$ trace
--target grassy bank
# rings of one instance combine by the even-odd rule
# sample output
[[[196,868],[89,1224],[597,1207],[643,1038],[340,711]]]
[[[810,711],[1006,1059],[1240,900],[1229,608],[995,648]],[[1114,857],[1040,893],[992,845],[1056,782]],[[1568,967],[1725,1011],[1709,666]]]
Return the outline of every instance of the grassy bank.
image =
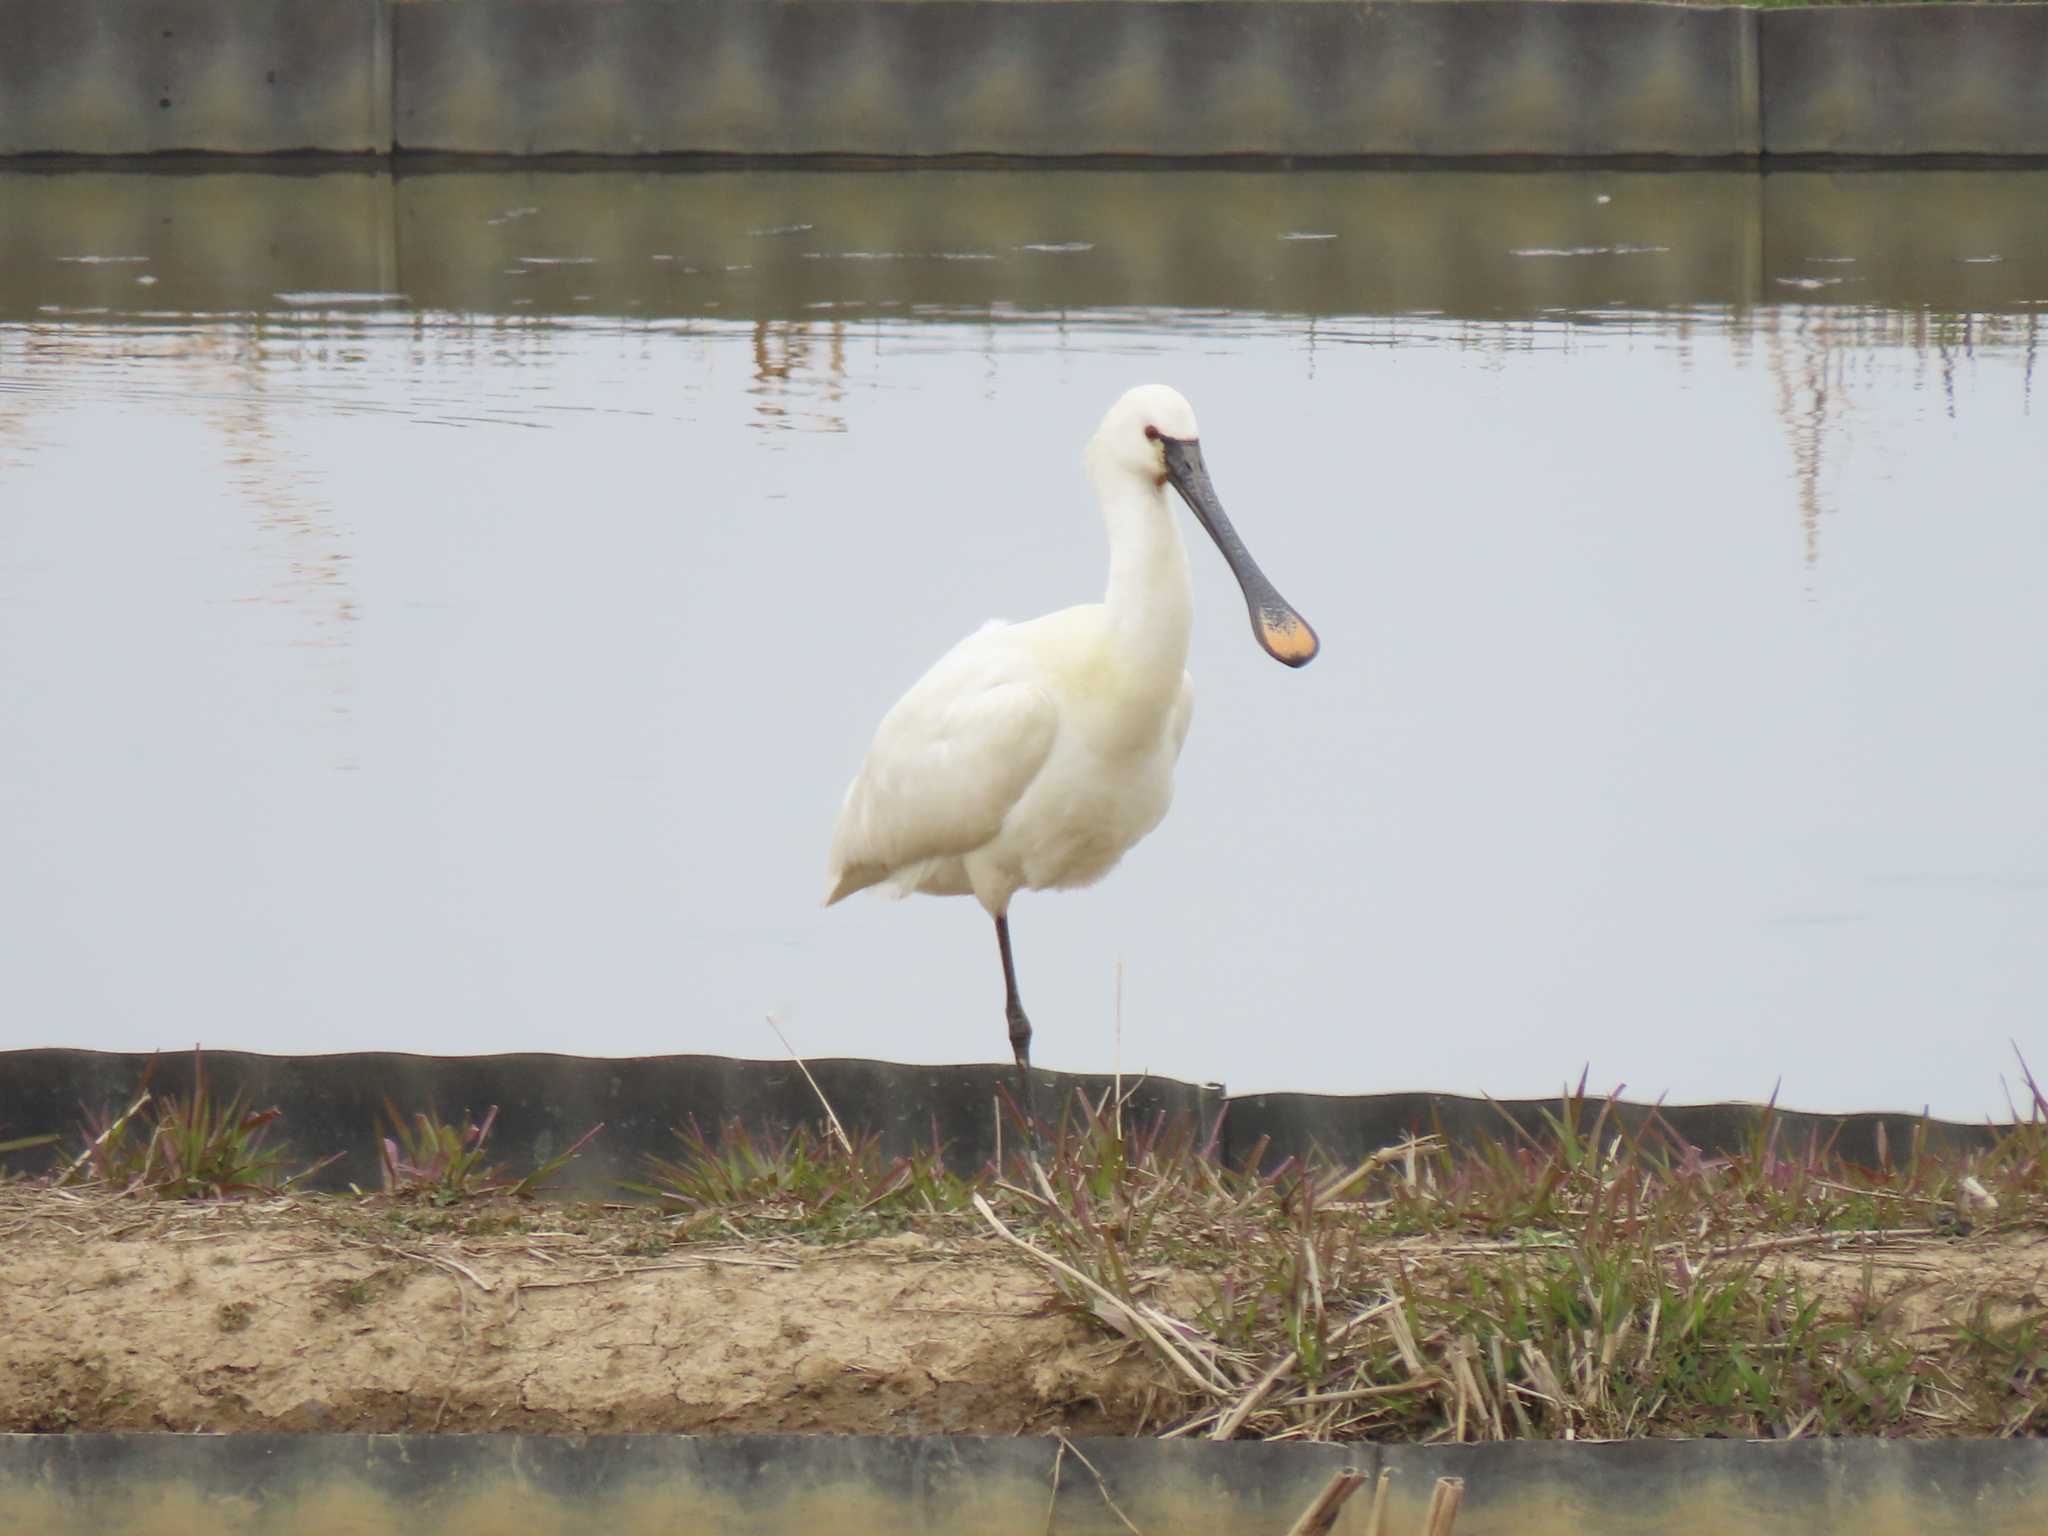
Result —
[[[1181,1435],[1423,1440],[1548,1437],[2042,1434],[2048,1421],[2048,1102],[2028,1077],[2029,1112],[1984,1151],[1931,1156],[1918,1138],[1854,1165],[1817,1138],[1790,1146],[1767,1110],[1740,1154],[1707,1159],[1652,1121],[1632,1132],[1580,1090],[1532,1125],[1502,1115],[1496,1142],[1460,1152],[1427,1135],[1345,1168],[1312,1158],[1229,1169],[1213,1157],[1214,1126],[1128,1123],[1115,1099],[1075,1103],[1034,1141],[1013,1111],[1005,1157],[973,1176],[947,1172],[937,1151],[893,1160],[828,1120],[781,1135],[688,1127],[618,1203],[550,1203],[545,1170],[515,1180],[488,1162],[491,1123],[391,1115],[384,1190],[352,1196],[292,1195],[290,1160],[267,1142],[275,1119],[230,1097],[138,1104],[89,1126],[63,1150],[62,1173],[6,1184],[0,1228],[18,1237],[52,1221],[77,1234],[189,1230],[191,1212],[290,1229],[295,1247],[380,1254],[381,1274],[426,1266],[469,1273],[540,1232],[562,1240],[580,1286],[722,1253],[795,1269],[824,1255],[908,1254],[912,1260],[1029,1277],[1038,1294],[1110,1349],[1120,1408],[1094,1427]]]
[[[1820,1142],[1783,1146],[1767,1110],[1743,1155],[1709,1160],[1668,1137],[1612,1131],[1605,1113],[1570,1097],[1535,1127],[1504,1118],[1498,1144],[1461,1155],[1426,1137],[1347,1169],[1291,1160],[1265,1175],[1216,1167],[1189,1128],[1121,1127],[1111,1104],[1083,1105],[1047,1149],[973,1182],[943,1176],[935,1159],[892,1164],[805,1132],[766,1148],[734,1128],[717,1144],[699,1135],[644,1188],[675,1210],[680,1229],[797,1233],[830,1242],[911,1223],[978,1237],[985,1228],[1045,1268],[1068,1306],[1155,1356],[1184,1400],[1173,1434],[1445,1439],[1877,1433],[2010,1434],[2048,1431],[2048,1106],[2034,1089],[2034,1118],[1971,1159],[1933,1160],[1917,1144],[1883,1151],[1878,1167],[1851,1166]]]

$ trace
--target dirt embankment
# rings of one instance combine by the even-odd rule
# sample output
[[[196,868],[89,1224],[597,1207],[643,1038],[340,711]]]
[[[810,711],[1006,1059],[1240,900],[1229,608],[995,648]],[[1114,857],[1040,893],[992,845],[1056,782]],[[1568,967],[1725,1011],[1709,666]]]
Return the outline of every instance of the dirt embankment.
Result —
[[[452,1430],[910,1433],[914,1432],[1139,1431],[1173,1409],[1159,1370],[1142,1356],[1050,1307],[1051,1285],[1028,1261],[988,1244],[940,1245],[913,1233],[838,1248],[764,1241],[668,1249],[651,1211],[578,1214],[550,1206],[448,1218],[426,1210],[413,1233],[327,1201],[183,1207],[77,1199],[18,1188],[0,1193],[0,1430]]]
[[[675,1226],[650,1207],[487,1202],[449,1208],[323,1197],[203,1204],[144,1201],[19,1184],[0,1187],[0,1432],[78,1429],[625,1432],[1146,1433],[1183,1421],[1196,1404],[1157,1356],[1059,1308],[1047,1271],[967,1218],[943,1218],[933,1230],[835,1245],[746,1235],[678,1242]],[[1837,1247],[1840,1237],[1787,1235],[1754,1244],[1759,1278],[1784,1277],[1846,1329],[1877,1328],[1909,1350],[1967,1329],[2025,1323],[2048,1298],[2048,1231],[2030,1229]],[[1388,1239],[1360,1255],[1366,1271],[1441,1290],[1473,1266],[1530,1262],[1526,1246],[1453,1237]],[[1216,1277],[1147,1271],[1148,1293],[1177,1317],[1195,1318]],[[1935,1411],[1900,1423],[1910,1433],[1976,1421]],[[1269,1363],[1246,1355],[1246,1381]]]

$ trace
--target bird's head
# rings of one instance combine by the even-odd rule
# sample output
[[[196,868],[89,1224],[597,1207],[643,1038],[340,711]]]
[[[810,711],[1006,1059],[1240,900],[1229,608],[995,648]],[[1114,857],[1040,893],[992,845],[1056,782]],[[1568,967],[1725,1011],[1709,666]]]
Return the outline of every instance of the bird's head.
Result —
[[[1142,480],[1157,488],[1172,484],[1222,552],[1245,596],[1256,640],[1267,653],[1290,667],[1301,667],[1316,656],[1320,644],[1312,627],[1285,601],[1260,570],[1223,511],[1204,462],[1195,415],[1186,398],[1167,385],[1151,384],[1131,388],[1112,405],[1087,447],[1086,459],[1098,487],[1117,480]]]
[[[1154,485],[1164,485],[1171,477],[1166,455],[1169,443],[1198,443],[1199,430],[1192,407],[1181,393],[1164,384],[1147,384],[1130,389],[1110,407],[1089,445],[1088,455],[1093,464],[1149,479]]]

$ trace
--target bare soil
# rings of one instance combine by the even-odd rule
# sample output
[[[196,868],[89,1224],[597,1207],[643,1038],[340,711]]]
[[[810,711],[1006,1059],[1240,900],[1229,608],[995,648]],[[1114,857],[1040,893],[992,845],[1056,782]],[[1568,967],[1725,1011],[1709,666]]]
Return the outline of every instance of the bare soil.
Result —
[[[0,1432],[81,1429],[635,1432],[1146,1433],[1171,1425],[1189,1406],[1157,1357],[1058,1307],[1052,1280],[1030,1257],[965,1224],[834,1246],[792,1239],[673,1244],[673,1231],[653,1209],[498,1202],[453,1208],[319,1197],[211,1204],[160,1203],[0,1184]],[[1884,1313],[1872,1324],[1902,1335],[2037,1309],[2048,1292],[2048,1232],[2019,1231],[1828,1252],[1792,1239],[1767,1257],[1843,1317]],[[1387,1245],[1388,1269],[1471,1263],[1474,1244],[1409,1239]],[[1203,1276],[1159,1274],[1156,1294],[1171,1311],[1189,1317],[1208,1291]]]
[[[315,1199],[191,1206],[124,1203],[19,1187],[0,1190],[0,1431],[71,1429],[654,1432],[1006,1433],[1063,1428],[1093,1433],[1140,1431],[1173,1405],[1156,1365],[1050,1306],[1052,1287],[1027,1259],[981,1241],[942,1244],[914,1233],[836,1247],[760,1241],[670,1249],[652,1212],[511,1205],[451,1213]]]

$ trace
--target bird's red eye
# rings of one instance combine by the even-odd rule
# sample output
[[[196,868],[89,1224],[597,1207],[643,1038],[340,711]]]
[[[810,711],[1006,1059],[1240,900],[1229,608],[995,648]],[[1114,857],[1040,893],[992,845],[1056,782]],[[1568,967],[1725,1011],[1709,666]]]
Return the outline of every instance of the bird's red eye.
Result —
[[[1156,426],[1147,423],[1145,430],[1145,435],[1148,440],[1158,440],[1161,435]]]

